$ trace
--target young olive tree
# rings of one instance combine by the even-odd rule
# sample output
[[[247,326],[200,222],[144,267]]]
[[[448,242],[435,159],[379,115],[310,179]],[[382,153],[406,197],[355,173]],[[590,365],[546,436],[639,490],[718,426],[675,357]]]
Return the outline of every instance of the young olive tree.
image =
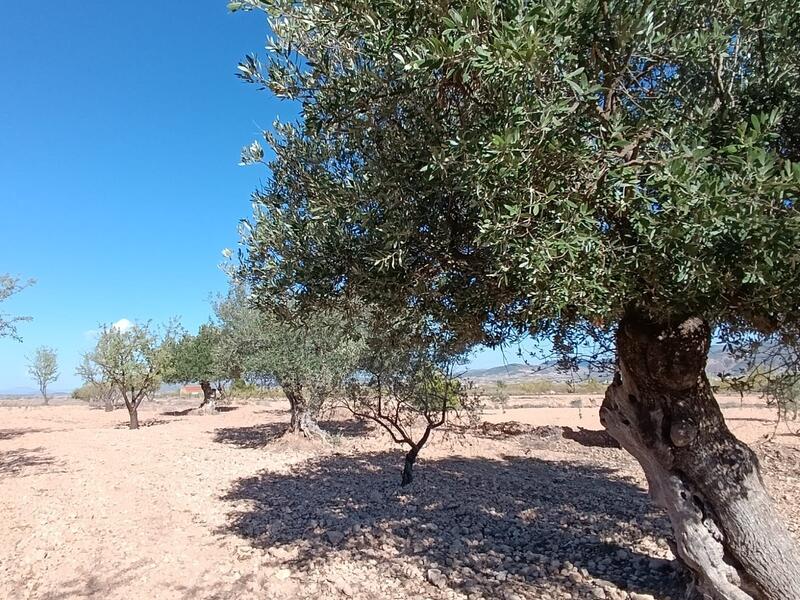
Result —
[[[31,377],[35,380],[44,400],[45,405],[49,405],[49,399],[47,393],[47,389],[50,383],[54,382],[59,378],[58,367],[57,354],[55,350],[45,346],[37,348],[33,357],[29,358],[28,371]]]
[[[357,371],[348,383],[343,403],[356,418],[374,421],[388,432],[394,442],[408,448],[402,472],[401,485],[405,486],[413,482],[413,468],[419,454],[434,430],[446,424],[451,413],[465,413],[475,418],[480,408],[480,397],[453,375],[453,369],[466,354],[446,351],[447,345],[437,343],[436,336],[420,335],[420,328],[397,327],[400,321],[383,312],[372,313],[372,321]]]
[[[643,466],[655,501],[666,509],[675,532],[676,553],[694,574],[698,590],[710,598],[776,600],[800,597],[800,552],[765,489],[755,453],[728,430],[704,370],[713,331],[725,338],[732,329],[800,338],[800,163],[800,8],[796,2],[751,3],[734,1],[502,2],[247,0],[232,7],[264,9],[272,20],[267,65],[250,56],[239,65],[241,77],[301,104],[299,121],[265,136],[274,153],[268,185],[256,195],[254,216],[243,229],[244,273],[258,301],[292,296],[305,310],[343,296],[356,296],[373,305],[417,308],[465,341],[497,341],[520,333],[563,340],[580,331],[597,338],[614,335],[617,371],[600,410],[603,425]],[[244,162],[263,162],[264,151],[255,143],[244,151]]]
[[[167,366],[167,345],[161,343],[170,338],[169,330],[160,335],[148,324],[135,324],[127,329],[104,325],[101,329],[95,350],[87,354],[88,361],[95,366],[105,384],[114,389],[119,391],[129,412],[130,429],[139,429],[138,408],[146,396],[155,392],[161,383],[161,374]]]
[[[33,279],[22,283],[18,278],[5,274],[0,274],[0,302],[4,301],[33,283]],[[10,337],[18,341],[22,341],[17,330],[17,323],[30,320],[30,317],[20,316],[14,316],[0,312],[0,338],[5,337]]]
[[[359,341],[346,326],[346,322],[338,312],[323,310],[302,314],[283,311],[281,315],[269,310],[259,310],[250,305],[251,300],[242,289],[233,289],[227,298],[217,304],[216,313],[220,326],[221,340],[217,350],[217,361],[237,370],[239,377],[252,381],[278,383],[289,401],[291,414],[288,432],[308,436],[327,437],[316,422],[317,414],[335,391],[341,390],[344,380],[352,371],[359,356]]]
[[[224,370],[215,359],[216,349],[220,342],[221,334],[220,330],[216,325],[209,323],[200,326],[197,335],[193,335],[186,333],[170,341],[165,347],[167,358],[167,363],[162,379],[166,383],[182,383],[199,382],[203,393],[203,399],[199,408],[205,408],[211,412],[215,412],[218,391],[222,386],[218,383],[217,387],[212,386],[212,382],[220,382],[228,378]]]

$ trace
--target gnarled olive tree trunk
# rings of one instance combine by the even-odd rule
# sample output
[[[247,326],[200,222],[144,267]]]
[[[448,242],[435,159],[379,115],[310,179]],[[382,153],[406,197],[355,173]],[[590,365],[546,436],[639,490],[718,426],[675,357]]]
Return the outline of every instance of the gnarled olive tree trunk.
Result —
[[[612,436],[641,463],[653,498],[669,515],[675,535],[676,553],[694,575],[700,596],[716,600],[800,600],[800,556],[797,546],[776,511],[761,478],[758,461],[753,451],[730,433],[704,373],[711,334],[709,325],[701,318],[689,318],[673,326],[660,326],[632,314],[621,321],[617,337],[618,373],[608,389],[600,413],[601,420]]]
[[[204,408],[210,412],[215,412],[217,408],[216,405],[216,390],[213,388],[208,380],[202,380],[200,384],[203,394],[203,400],[199,408]]]
[[[327,439],[327,433],[319,427],[314,414],[304,393],[301,385],[294,383],[288,383],[282,382],[281,386],[290,403],[291,417],[287,433],[300,434],[306,437],[317,437],[323,439]]]

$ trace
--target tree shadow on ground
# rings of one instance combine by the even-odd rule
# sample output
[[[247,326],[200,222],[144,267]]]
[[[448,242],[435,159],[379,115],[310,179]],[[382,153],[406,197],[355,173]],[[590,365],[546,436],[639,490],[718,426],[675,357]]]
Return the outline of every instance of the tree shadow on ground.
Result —
[[[331,434],[349,438],[357,438],[367,435],[376,429],[377,425],[369,421],[354,419],[325,419],[319,421],[320,427],[325,431]]]
[[[220,428],[214,429],[214,442],[221,443],[245,449],[261,448],[276,440],[286,433],[287,429],[287,423],[268,423],[252,426]]]
[[[81,567],[73,578],[60,583],[58,592],[50,592],[45,597],[49,600],[64,600],[76,598],[106,598],[113,592],[129,586],[133,586],[141,575],[141,571],[150,564],[147,559],[138,559],[125,566],[125,573],[118,572],[111,576],[99,576],[93,571]]]
[[[0,441],[8,440],[25,435],[34,433],[46,432],[50,430],[31,428],[12,428],[10,429],[0,429]]]
[[[179,417],[192,415],[203,416],[209,415],[213,416],[214,412],[205,412],[204,409],[197,406],[193,406],[182,410],[176,410],[166,411],[160,414],[163,416]],[[234,406],[217,406],[215,413],[225,413],[237,410],[240,407]]]
[[[571,440],[588,447],[614,448],[621,449],[619,442],[615,439],[604,429],[598,430],[591,430],[579,426],[576,431],[570,427],[563,427],[562,434],[565,439]]]
[[[448,425],[445,431],[461,435],[470,435],[484,439],[501,441],[524,436],[541,439],[556,439],[562,437],[564,427],[557,425],[540,425],[536,426],[512,420],[508,421],[496,422],[482,421],[478,426],[461,423],[452,423]]]
[[[59,464],[56,460],[41,447],[31,449],[21,448],[0,452],[0,478],[15,476],[28,476],[38,474],[45,472],[52,472],[52,466]]]
[[[253,414],[257,415],[262,414],[268,414],[272,415],[279,414],[289,414],[289,408],[287,405],[286,407],[276,408],[266,408],[259,410],[254,410]]]
[[[210,581],[205,578],[185,583],[175,583],[170,588],[170,598],[176,597],[182,600],[230,600],[234,599],[238,600],[256,598],[264,599],[274,597],[268,594],[269,585],[260,580],[257,585],[254,583],[259,577],[251,573],[244,574],[235,581],[220,580],[220,572],[208,571]],[[261,593],[256,593],[256,589]]]
[[[168,420],[160,419],[151,418],[153,419],[145,419],[139,421],[139,428],[145,428],[168,424],[172,421]],[[115,429],[129,429],[130,423],[128,420],[119,423],[115,425]]]
[[[626,590],[676,597],[682,585],[670,564],[634,549],[661,537],[669,528],[663,514],[653,511],[644,490],[609,469],[576,463],[554,462],[511,456],[500,459],[476,458],[449,458],[423,461],[417,466],[415,483],[400,489],[400,454],[385,453],[321,457],[295,467],[290,474],[266,472],[236,481],[224,500],[236,501],[241,510],[230,515],[228,529],[289,562],[297,570],[306,570],[323,559],[347,555],[361,562],[377,561],[381,571],[402,581],[409,579],[408,564],[417,569],[415,586],[426,585],[418,575],[428,569],[436,569],[446,576],[446,587],[468,593],[474,587],[490,598],[507,597],[512,591],[526,597],[555,597],[566,592],[592,595],[595,584],[573,578],[564,570],[564,561],[586,569],[589,576]]]
[[[287,433],[288,423],[284,422],[272,422],[259,425],[241,427],[217,428],[214,432],[214,441],[246,449],[261,448],[279,439]],[[319,422],[320,427],[328,433],[345,437],[359,437],[367,434],[371,429],[370,425],[361,421],[343,420],[325,420]]]
[[[187,416],[193,412],[198,410],[197,407],[192,407],[182,410],[178,410],[166,411],[160,414],[163,416],[178,417]]]
[[[502,440],[522,436],[543,439],[556,439],[562,437],[588,447],[621,448],[618,442],[605,430],[593,430],[579,427],[575,430],[568,426],[550,425],[534,426],[514,421],[508,421],[496,423],[484,421],[477,427],[472,427],[461,425],[454,425],[449,428],[457,433],[469,433],[485,439]]]

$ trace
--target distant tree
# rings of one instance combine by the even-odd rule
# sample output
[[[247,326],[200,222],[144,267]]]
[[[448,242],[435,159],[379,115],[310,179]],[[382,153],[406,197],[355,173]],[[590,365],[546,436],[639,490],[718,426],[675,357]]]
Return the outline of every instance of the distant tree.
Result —
[[[346,377],[352,372],[359,358],[360,342],[353,334],[342,315],[334,311],[324,310],[300,314],[284,310],[281,316],[270,310],[259,310],[250,306],[248,297],[242,289],[233,289],[228,297],[217,303],[216,312],[220,328],[220,342],[217,348],[217,361],[233,371],[230,375],[261,383],[274,382],[280,386],[289,401],[291,414],[288,432],[310,436],[327,437],[315,421],[323,405],[335,391],[340,390]]]
[[[115,389],[112,383],[104,378],[102,372],[96,364],[92,362],[90,354],[84,354],[80,363],[76,369],[75,373],[82,379],[83,385],[79,388],[73,391],[73,397],[93,403],[102,403],[107,412],[113,411],[116,407],[119,395],[119,390]]]
[[[120,392],[128,410],[130,419],[130,429],[139,429],[138,409],[144,398],[157,390],[161,382],[161,374],[166,365],[166,353],[161,341],[170,337],[169,328],[163,335],[158,335],[149,324],[135,324],[125,331],[113,326],[103,326],[95,349],[87,355],[90,362],[95,365],[106,383]]]
[[[37,348],[33,357],[29,358],[28,371],[31,376],[36,382],[39,389],[44,399],[44,404],[48,406],[49,402],[47,391],[49,384],[55,382],[59,377],[56,351],[54,349],[44,346]]]
[[[501,408],[504,414],[509,400],[509,395],[507,383],[503,380],[495,380],[495,389],[490,398],[495,404]]]
[[[199,407],[215,412],[218,392],[223,386],[212,387],[212,382],[220,382],[227,378],[225,370],[215,359],[217,346],[220,342],[221,334],[219,329],[216,325],[209,323],[200,326],[197,335],[185,333],[169,343],[167,349],[167,364],[162,378],[165,383],[180,383],[185,384],[198,381],[203,392],[203,399]]]
[[[32,284],[34,280],[30,280],[22,283],[19,279],[3,273],[0,277],[0,303]],[[10,337],[18,341],[22,341],[17,330],[16,323],[30,320],[30,317],[22,316],[14,316],[0,312],[0,338],[5,337]]]

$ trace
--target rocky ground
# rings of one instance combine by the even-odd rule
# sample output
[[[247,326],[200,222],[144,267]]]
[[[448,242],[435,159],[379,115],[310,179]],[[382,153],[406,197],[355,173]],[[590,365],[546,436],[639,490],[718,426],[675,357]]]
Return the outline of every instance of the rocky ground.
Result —
[[[133,432],[124,428],[125,412],[107,413],[82,406],[0,408],[0,580],[0,598],[174,598],[347,599],[400,598],[493,600],[590,598],[678,600],[684,584],[668,547],[669,528],[662,514],[649,503],[639,466],[600,433],[592,397],[576,408],[574,399],[552,397],[491,414],[477,431],[441,431],[423,451],[411,486],[399,488],[402,453],[374,428],[342,419],[327,422],[334,443],[324,445],[280,437],[287,416],[282,403],[236,406],[214,417],[184,414],[180,406],[151,405],[142,412],[143,429]],[[800,439],[783,427],[770,443],[761,438],[772,430],[770,411],[725,402],[728,423],[740,437],[753,444],[762,459],[767,483],[794,533],[800,532]]]

